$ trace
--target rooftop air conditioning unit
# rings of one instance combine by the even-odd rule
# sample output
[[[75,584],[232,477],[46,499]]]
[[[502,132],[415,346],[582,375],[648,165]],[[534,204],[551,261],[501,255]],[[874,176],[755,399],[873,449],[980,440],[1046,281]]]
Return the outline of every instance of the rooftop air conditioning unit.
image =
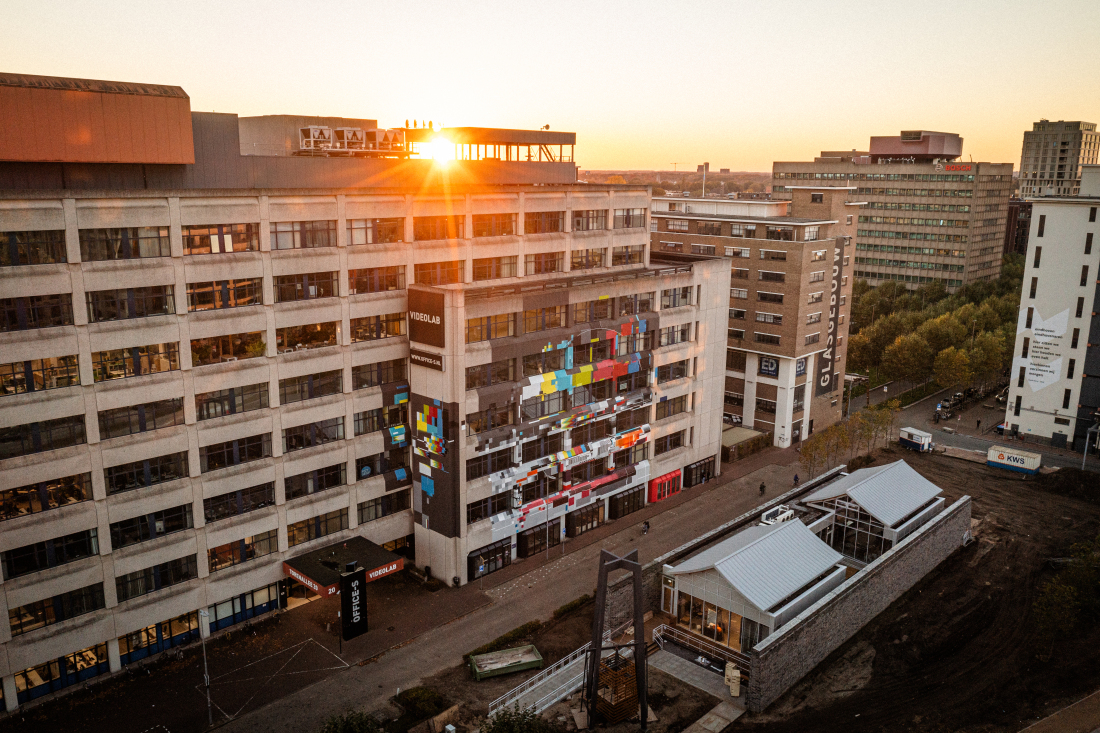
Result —
[[[365,131],[360,128],[345,128],[336,128],[334,132],[334,148],[342,150],[365,150]]]
[[[333,133],[332,129],[326,126],[312,126],[300,128],[300,150],[328,150],[332,148],[333,144]]]
[[[794,511],[785,505],[779,505],[768,510],[761,516],[761,525],[772,525],[782,523],[794,519]]]

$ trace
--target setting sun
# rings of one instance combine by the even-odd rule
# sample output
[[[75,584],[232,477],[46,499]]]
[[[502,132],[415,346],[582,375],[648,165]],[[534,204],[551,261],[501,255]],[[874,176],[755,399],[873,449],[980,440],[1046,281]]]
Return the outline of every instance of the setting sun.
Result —
[[[423,144],[421,155],[442,164],[446,164],[455,159],[455,147],[453,142],[441,135],[434,137],[430,142]]]

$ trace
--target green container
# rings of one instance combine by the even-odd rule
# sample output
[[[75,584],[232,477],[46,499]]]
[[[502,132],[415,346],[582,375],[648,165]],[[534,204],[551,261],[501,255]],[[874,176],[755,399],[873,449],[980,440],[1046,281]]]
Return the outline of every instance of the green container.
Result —
[[[526,645],[499,651],[469,657],[469,664],[474,677],[478,681],[488,678],[530,669],[541,669],[543,665],[543,659],[534,645]]]

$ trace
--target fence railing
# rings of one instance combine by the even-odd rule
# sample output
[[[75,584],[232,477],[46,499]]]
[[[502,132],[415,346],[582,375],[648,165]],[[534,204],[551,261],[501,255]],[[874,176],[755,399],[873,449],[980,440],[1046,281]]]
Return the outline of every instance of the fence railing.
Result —
[[[746,676],[751,672],[751,661],[749,656],[731,649],[718,646],[687,632],[677,628],[662,624],[653,630],[653,638],[663,650],[666,643],[671,641],[679,646],[698,652],[702,655],[733,663]]]

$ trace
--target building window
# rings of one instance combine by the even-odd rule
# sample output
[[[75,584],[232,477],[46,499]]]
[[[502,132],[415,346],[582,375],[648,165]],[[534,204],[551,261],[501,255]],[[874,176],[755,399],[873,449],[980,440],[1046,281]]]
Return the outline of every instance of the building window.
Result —
[[[201,421],[228,415],[269,408],[269,386],[267,382],[254,384],[225,389],[207,393],[196,394],[195,398],[196,410],[196,420]]]
[[[746,320],[747,312],[746,310],[730,308],[728,311],[728,316],[730,320]]]
[[[798,412],[803,410],[804,406],[806,386],[805,384],[795,386],[792,403],[793,407],[793,412]]]
[[[319,272],[302,274],[281,276],[274,277],[275,302],[280,303],[334,297],[338,296],[337,272]]]
[[[516,277],[518,273],[517,268],[517,256],[486,258],[473,260],[473,281],[479,281]]]
[[[73,325],[73,316],[71,294],[63,294],[45,295],[0,299],[0,332],[10,332]]]
[[[773,345],[780,345],[780,336],[771,334],[756,332],[754,335],[755,341],[758,343]]]
[[[340,463],[328,467],[299,474],[285,477],[284,481],[285,497],[287,501],[346,485],[346,463]]]
[[[806,335],[805,340],[805,345],[809,345],[814,344],[819,342],[821,334],[819,333],[812,334]]]
[[[1071,348],[1077,349],[1078,345],[1080,332],[1080,328],[1074,328],[1072,333],[1071,344]]]
[[[353,427],[355,436],[362,435],[405,424],[406,420],[406,410],[404,406],[391,405],[387,407],[382,407],[355,413],[353,418],[354,422]]]
[[[105,468],[104,473],[107,495],[110,496],[139,488],[143,488],[187,477],[189,476],[188,451],[184,451]]]
[[[110,524],[111,546],[113,550],[148,541],[170,534],[193,528],[192,507],[190,503]]]
[[[0,564],[2,564],[4,580],[9,580],[50,568],[56,567],[99,554],[97,530],[93,528],[57,538],[35,543],[0,553]]]
[[[381,219],[347,219],[347,226],[348,246],[381,243],[398,243],[404,241],[404,218],[383,218]]]
[[[450,261],[415,264],[414,269],[414,280],[417,284],[432,285],[437,285],[461,283],[464,281],[464,260]]]
[[[259,224],[250,223],[246,224],[210,225],[187,225],[182,227],[183,251],[185,255],[193,255],[253,251],[259,251]]]
[[[572,230],[575,232],[584,231],[607,230],[607,210],[575,210],[573,213],[573,225]]]
[[[781,314],[773,314],[761,312],[757,312],[755,318],[757,322],[769,323],[777,325],[782,325],[783,317]]]
[[[337,247],[337,220],[320,220],[318,221],[286,222],[270,222],[271,250],[283,250],[307,248]]]
[[[558,432],[523,442],[521,450],[521,462],[528,463],[562,451],[564,444],[564,433]]]
[[[777,409],[777,405],[776,401],[756,398],[755,411],[775,415]]]
[[[280,405],[284,405],[334,394],[342,393],[342,383],[343,369],[324,372],[279,380]],[[263,385],[266,390],[267,385]]]
[[[249,560],[269,555],[278,551],[278,530],[274,529],[266,532],[208,549],[209,572],[213,572],[240,564]]]
[[[174,313],[173,287],[169,285],[126,289],[86,292],[86,300],[89,322],[98,322],[140,318]]]
[[[814,304],[823,302],[823,292],[815,292],[809,294],[807,300],[807,304]]]
[[[690,324],[686,323],[676,326],[670,326],[660,329],[659,342],[660,347],[673,345],[689,341],[690,329]]]
[[[564,267],[564,252],[551,252],[547,253],[526,254],[525,259],[525,271],[528,276],[554,273],[563,271]]]
[[[614,247],[612,253],[612,266],[618,266],[639,264],[643,264],[645,259],[645,245],[637,245],[635,246]]]
[[[94,382],[98,382],[177,370],[179,369],[179,343],[174,342],[92,353],[92,365]],[[202,364],[194,363],[196,367]],[[192,355],[194,361],[194,349]]]
[[[668,219],[666,222],[668,231],[689,232],[689,221],[680,219]]]
[[[100,439],[105,440],[184,424],[183,401],[182,397],[99,411],[98,416]]]
[[[785,273],[781,272],[765,271],[761,270],[759,273],[759,280],[773,282],[785,282]]]
[[[1080,282],[1080,286],[1086,286],[1088,281],[1089,265],[1083,265],[1081,271]]]
[[[822,250],[818,251],[812,251],[811,261],[813,262],[824,261],[826,258],[826,250]]]
[[[190,345],[192,358],[192,366],[196,367],[219,363],[264,356],[266,345],[263,340],[264,332],[248,333],[192,340]],[[172,354],[159,353],[152,358],[153,371],[165,371],[179,367],[173,365]],[[93,368],[95,365],[95,355],[93,355]],[[160,346],[174,347],[174,344]],[[104,378],[116,378],[114,375]],[[115,352],[101,352],[106,354]],[[142,366],[146,366],[143,359]],[[156,347],[144,347],[150,349]]]
[[[377,292],[384,292],[405,289],[405,265],[358,269],[349,270],[349,295]]]
[[[811,203],[823,203],[823,193],[811,193]]]
[[[766,239],[777,241],[794,241],[794,231],[793,227],[777,226],[766,226]]]
[[[611,358],[614,352],[614,341],[610,339],[602,339],[598,341],[575,345],[573,351],[573,366],[578,367],[583,365],[596,363]],[[524,375],[529,376],[550,371],[555,371],[563,368],[565,351],[560,349],[539,354],[524,356]]]
[[[661,308],[663,309],[691,305],[693,288],[689,286],[678,288],[663,290],[661,294]]]
[[[352,367],[353,390],[375,387],[407,379],[407,371],[405,359],[395,359]]]
[[[524,216],[524,230],[525,234],[539,234],[564,232],[565,211],[553,211],[551,212],[526,212]]]
[[[758,291],[757,295],[758,297],[758,301],[763,302],[775,303],[779,304],[783,303],[783,294]]]
[[[557,414],[566,409],[565,392],[555,392],[543,397],[537,396],[521,401],[521,416],[527,420],[535,420]]]
[[[257,460],[271,457],[271,433],[262,434],[215,444],[199,448],[200,471],[204,473]]]
[[[744,402],[744,398],[743,394],[730,392],[724,392],[724,404],[728,406],[737,407],[743,406]]]
[[[687,412],[688,408],[688,395],[682,395],[675,398],[659,401],[656,406],[656,420],[660,420]]]
[[[167,257],[171,256],[168,226],[158,227],[114,228],[102,229],[83,229],[79,231],[79,239],[82,262],[144,258]]]
[[[516,358],[509,358],[487,364],[466,368],[466,389],[470,390],[489,386],[493,384],[501,384],[516,381]]]
[[[514,336],[516,328],[516,314],[509,313],[499,315],[467,319],[466,332],[466,344]]]
[[[727,338],[732,339],[743,340],[745,337],[745,330],[743,329],[727,328]]]
[[[513,404],[507,404],[499,407],[492,406],[475,413],[468,413],[466,417],[468,433],[472,435],[508,425],[515,425],[515,408]]]
[[[812,313],[807,315],[806,323],[809,325],[820,323],[822,319],[822,315],[821,311],[816,313]]]
[[[13,637],[95,611],[105,607],[105,601],[102,581],[92,585],[60,594],[50,598],[8,610],[11,632]]]
[[[84,414],[0,428],[0,460],[78,445],[86,444]]]
[[[824,270],[819,272],[811,272],[809,282],[812,283],[819,282],[823,282],[825,278],[825,274]]]
[[[185,582],[198,577],[196,555],[191,555],[182,558],[117,577],[116,582],[117,601],[121,602]]]
[[[747,356],[746,352],[733,349],[727,350],[726,367],[727,370],[744,372],[746,370]]]
[[[472,524],[489,518],[497,514],[511,510],[511,492],[502,492],[478,501],[467,503],[467,525]]]
[[[657,367],[657,383],[660,384],[688,377],[690,373],[689,363],[688,360],[682,360]]]
[[[424,241],[448,239],[459,239],[464,238],[464,228],[465,218],[461,216],[457,217],[441,216],[429,216],[425,217],[414,217],[414,241]]]
[[[348,529],[348,510],[346,508],[291,524],[287,525],[288,541],[288,546],[292,547],[316,539]]]
[[[701,221],[697,223],[697,234],[708,236],[721,236],[721,223],[715,222],[707,222]]]
[[[352,342],[359,342],[376,340],[405,335],[405,313],[393,313],[354,319],[350,320],[351,338]]]
[[[1044,237],[1046,215],[1042,213],[1039,217],[1037,231],[1037,237]]]
[[[44,231],[0,232],[0,267],[11,266],[66,263],[67,259],[64,230],[42,230]]]
[[[561,305],[525,311],[524,318],[524,333],[529,333],[563,327],[566,325],[566,314],[567,306]]]
[[[642,208],[631,208],[627,209],[618,209],[614,210],[614,218],[613,229],[644,228],[646,224],[646,209]]]
[[[72,355],[0,364],[0,395],[10,395],[80,385],[78,358],[76,355]]]
[[[378,497],[358,504],[358,522],[361,524],[372,521],[404,511],[411,507],[411,491],[403,490]]]
[[[187,287],[188,305],[189,312],[240,307],[263,304],[263,294],[262,279],[257,278],[230,280],[196,283],[189,283]]]
[[[262,508],[275,505],[274,481],[262,484],[216,496],[204,500],[204,516],[206,524],[252,512]]]
[[[92,499],[90,473],[83,473],[75,475],[4,490],[0,491],[0,521],[6,520],[37,513]]]
[[[317,446],[344,439],[344,419],[342,416],[283,429],[283,452],[286,453]]]
[[[605,266],[606,248],[591,249],[573,250],[571,253],[571,270],[580,270],[591,269]]]
[[[359,480],[401,469],[407,469],[409,464],[408,452],[407,448],[393,448],[388,451],[356,459],[355,477]]]
[[[685,445],[685,431],[681,430],[671,434],[657,438],[654,442],[654,456],[658,456],[669,452]]]
[[[733,299],[748,299],[748,293],[747,289],[731,288],[730,293],[730,297]]]
[[[276,348],[279,353],[288,353],[292,351],[320,348],[337,345],[337,322],[327,322],[322,323],[283,328],[276,331]],[[354,338],[357,329],[353,324],[352,329]]]

